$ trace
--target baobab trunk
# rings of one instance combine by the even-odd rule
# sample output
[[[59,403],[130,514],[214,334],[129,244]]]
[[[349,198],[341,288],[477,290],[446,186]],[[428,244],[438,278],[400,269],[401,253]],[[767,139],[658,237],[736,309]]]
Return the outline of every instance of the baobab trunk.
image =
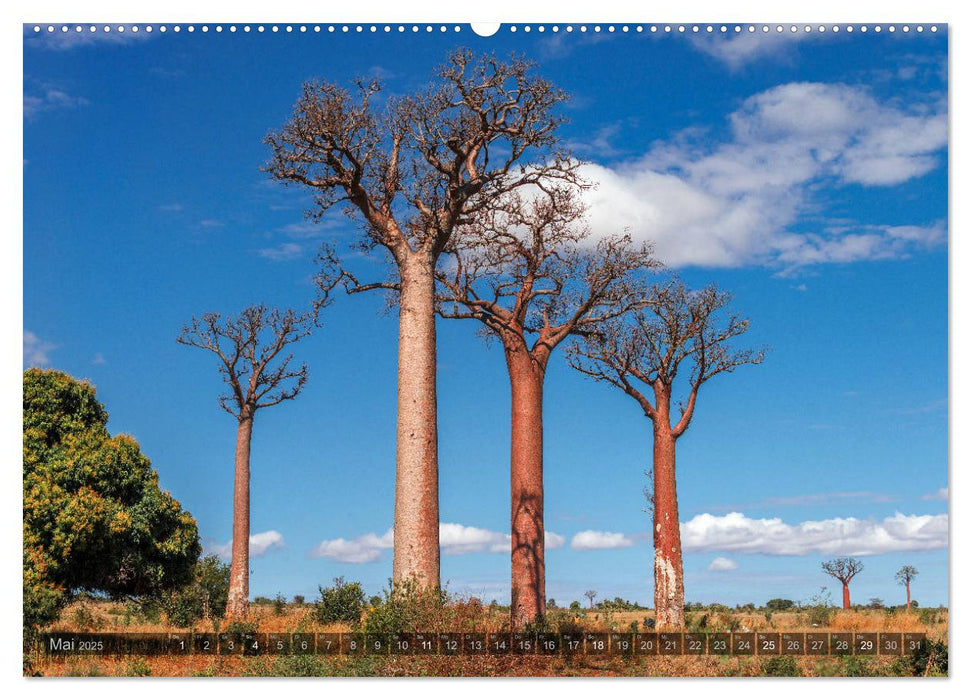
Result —
[[[676,438],[672,434],[664,415],[660,420],[655,419],[653,464],[654,474],[654,537],[655,558],[654,565],[656,626],[661,629],[678,629],[684,627],[684,595],[682,554],[676,486],[675,459]]]
[[[851,605],[850,600],[850,595],[848,583],[843,582],[843,609],[850,609]]]
[[[253,415],[243,413],[239,419],[236,444],[233,510],[233,524],[230,580],[227,600],[226,615],[227,619],[244,619],[248,612],[249,543],[250,533],[250,450],[253,422]]]
[[[910,584],[909,580],[905,582],[907,601],[906,608],[909,612],[911,609],[911,599]]]
[[[400,262],[398,401],[393,576],[395,582],[414,578],[423,586],[437,588],[440,583],[439,552],[439,513],[437,445],[436,342],[434,296],[434,261],[413,253],[408,259]]]
[[[542,409],[545,362],[534,360],[520,337],[504,343],[511,387],[511,619],[513,629],[541,619],[545,614],[545,545],[543,473],[543,434]]]

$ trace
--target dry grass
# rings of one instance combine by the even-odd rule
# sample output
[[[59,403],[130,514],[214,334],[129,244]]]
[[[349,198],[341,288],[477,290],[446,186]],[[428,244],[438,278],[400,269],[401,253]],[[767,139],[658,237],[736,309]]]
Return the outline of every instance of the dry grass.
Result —
[[[648,658],[539,656],[420,657],[256,657],[195,655],[147,657],[51,657],[32,654],[33,668],[44,675],[259,676],[297,675],[450,676],[764,676],[766,659],[740,656],[661,656]],[[806,612],[764,613],[753,612],[691,611],[688,622],[705,631],[880,631],[923,632],[932,640],[947,638],[947,612],[899,612],[864,610],[834,612],[827,627],[810,627]],[[70,606],[52,628],[67,632],[90,631],[115,632],[170,632],[176,630],[163,619],[156,623],[130,621],[116,603],[89,602]],[[251,622],[256,623],[260,632],[348,632],[350,627],[338,624],[322,625],[315,622],[312,605],[289,605],[278,615],[271,605],[251,605]],[[578,631],[630,631],[634,622],[640,631],[646,631],[645,620],[654,616],[651,611],[607,613],[587,610],[578,615],[560,609],[550,617]],[[508,629],[508,612],[486,607],[466,608],[467,603],[459,603],[460,610],[451,611],[464,629],[492,632]],[[846,675],[848,660],[805,656],[794,659],[802,676]],[[856,673],[863,667],[868,675],[886,675],[893,662],[889,657],[862,658],[862,666],[852,666]],[[196,624],[195,632],[213,632],[212,624]]]

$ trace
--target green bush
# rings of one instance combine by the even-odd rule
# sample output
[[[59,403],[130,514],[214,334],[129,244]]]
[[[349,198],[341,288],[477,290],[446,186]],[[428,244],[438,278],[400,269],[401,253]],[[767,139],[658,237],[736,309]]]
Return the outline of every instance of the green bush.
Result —
[[[191,582],[173,592],[164,594],[160,597],[159,606],[166,615],[170,623],[178,627],[189,627],[197,621],[204,618],[215,619],[223,616],[228,596],[230,567],[215,556],[207,556],[197,562],[193,569],[193,577]]]
[[[445,590],[425,588],[412,579],[390,584],[384,594],[384,598],[381,604],[370,609],[364,621],[364,633],[387,635],[405,632],[442,632],[449,631],[455,614],[448,606],[449,600]]]
[[[762,675],[773,677],[798,677],[802,675],[795,658],[791,656],[776,656],[770,658],[762,663]]]
[[[841,657],[842,675],[848,677],[873,677],[879,675],[875,669],[872,660],[862,657]]]
[[[325,624],[330,623],[341,622],[349,624],[353,627],[357,627],[360,623],[366,600],[365,593],[360,583],[356,582],[346,583],[342,577],[334,578],[334,585],[330,587],[319,587],[320,598],[315,604],[315,616],[318,622]]]
[[[287,602],[285,598],[282,593],[278,593],[276,597],[273,599],[272,606],[273,611],[274,615],[279,616],[283,615],[285,611],[287,606]]]
[[[936,642],[928,642],[919,650],[912,654],[896,658],[891,666],[891,670],[896,675],[909,676],[948,675],[948,646],[945,641],[941,640]]]
[[[119,675],[129,677],[146,677],[152,675],[150,666],[144,658],[139,657],[129,661]]]

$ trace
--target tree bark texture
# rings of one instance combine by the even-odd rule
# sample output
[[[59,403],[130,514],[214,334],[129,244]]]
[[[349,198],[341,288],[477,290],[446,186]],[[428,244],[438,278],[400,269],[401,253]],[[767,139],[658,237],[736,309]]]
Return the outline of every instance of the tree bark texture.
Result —
[[[851,605],[850,599],[850,595],[848,583],[843,582],[843,609],[850,609]]]
[[[543,429],[542,410],[545,363],[534,359],[520,339],[506,342],[505,349],[511,388],[511,596],[512,625],[515,630],[528,623],[541,620],[545,614],[545,541],[543,473]]]
[[[227,602],[226,615],[227,619],[244,619],[248,614],[249,590],[250,486],[250,452],[253,423],[253,416],[244,414],[239,419],[236,445],[233,508],[233,524],[230,581]]]
[[[440,584],[437,434],[436,347],[434,295],[434,261],[415,254],[400,265],[398,396],[393,578],[395,582],[414,578],[421,586],[437,588]]]
[[[657,401],[657,414],[654,419],[653,465],[654,469],[654,531],[653,535],[655,554],[654,568],[656,625],[660,629],[679,629],[684,627],[684,598],[683,565],[676,485],[675,454],[676,439],[672,433],[669,421],[667,396],[660,394]]]

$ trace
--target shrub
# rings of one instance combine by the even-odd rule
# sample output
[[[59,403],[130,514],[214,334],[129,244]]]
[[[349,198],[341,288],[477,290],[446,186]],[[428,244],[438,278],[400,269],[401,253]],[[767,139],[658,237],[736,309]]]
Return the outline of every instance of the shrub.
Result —
[[[872,677],[878,675],[874,668],[871,660],[863,657],[850,656],[841,658],[842,664],[843,675],[847,677]]]
[[[320,599],[315,605],[315,616],[319,623],[328,623],[343,622],[355,627],[359,625],[364,608],[365,594],[361,584],[357,582],[346,583],[342,577],[334,578],[334,586],[325,588],[319,587]]]
[[[128,662],[119,675],[129,677],[146,677],[152,675],[150,666],[144,658],[138,657]]]
[[[285,598],[282,593],[278,593],[274,599],[272,604],[273,610],[274,615],[279,616],[283,615],[286,609],[287,602]]]
[[[948,675],[948,645],[944,640],[926,643],[916,652],[908,656],[901,657],[895,661],[901,662],[899,666],[903,672],[902,675],[924,676],[929,675]]]
[[[448,606],[448,594],[442,589],[431,589],[421,586],[413,578],[391,584],[384,594],[384,598],[381,604],[370,609],[364,621],[364,631],[369,634],[377,634],[388,635],[405,632],[448,632],[455,614]]]
[[[293,595],[293,603],[296,605],[301,606],[305,604],[305,596],[301,595]]]
[[[795,658],[791,656],[774,656],[763,662],[762,667],[762,675],[774,677],[797,677],[802,675]]]
[[[765,605],[765,609],[772,611],[785,611],[794,607],[795,605],[794,601],[787,599],[776,598],[767,601]]]
[[[103,626],[103,621],[101,617],[92,612],[86,604],[82,603],[75,608],[72,614],[72,622],[77,629],[85,631],[98,630]]]
[[[192,580],[186,585],[173,592],[164,594],[160,598],[159,604],[172,625],[180,627],[188,627],[198,620],[207,617],[211,619],[221,618],[224,612],[228,596],[230,567],[215,556],[210,555],[198,561],[193,568]]]

